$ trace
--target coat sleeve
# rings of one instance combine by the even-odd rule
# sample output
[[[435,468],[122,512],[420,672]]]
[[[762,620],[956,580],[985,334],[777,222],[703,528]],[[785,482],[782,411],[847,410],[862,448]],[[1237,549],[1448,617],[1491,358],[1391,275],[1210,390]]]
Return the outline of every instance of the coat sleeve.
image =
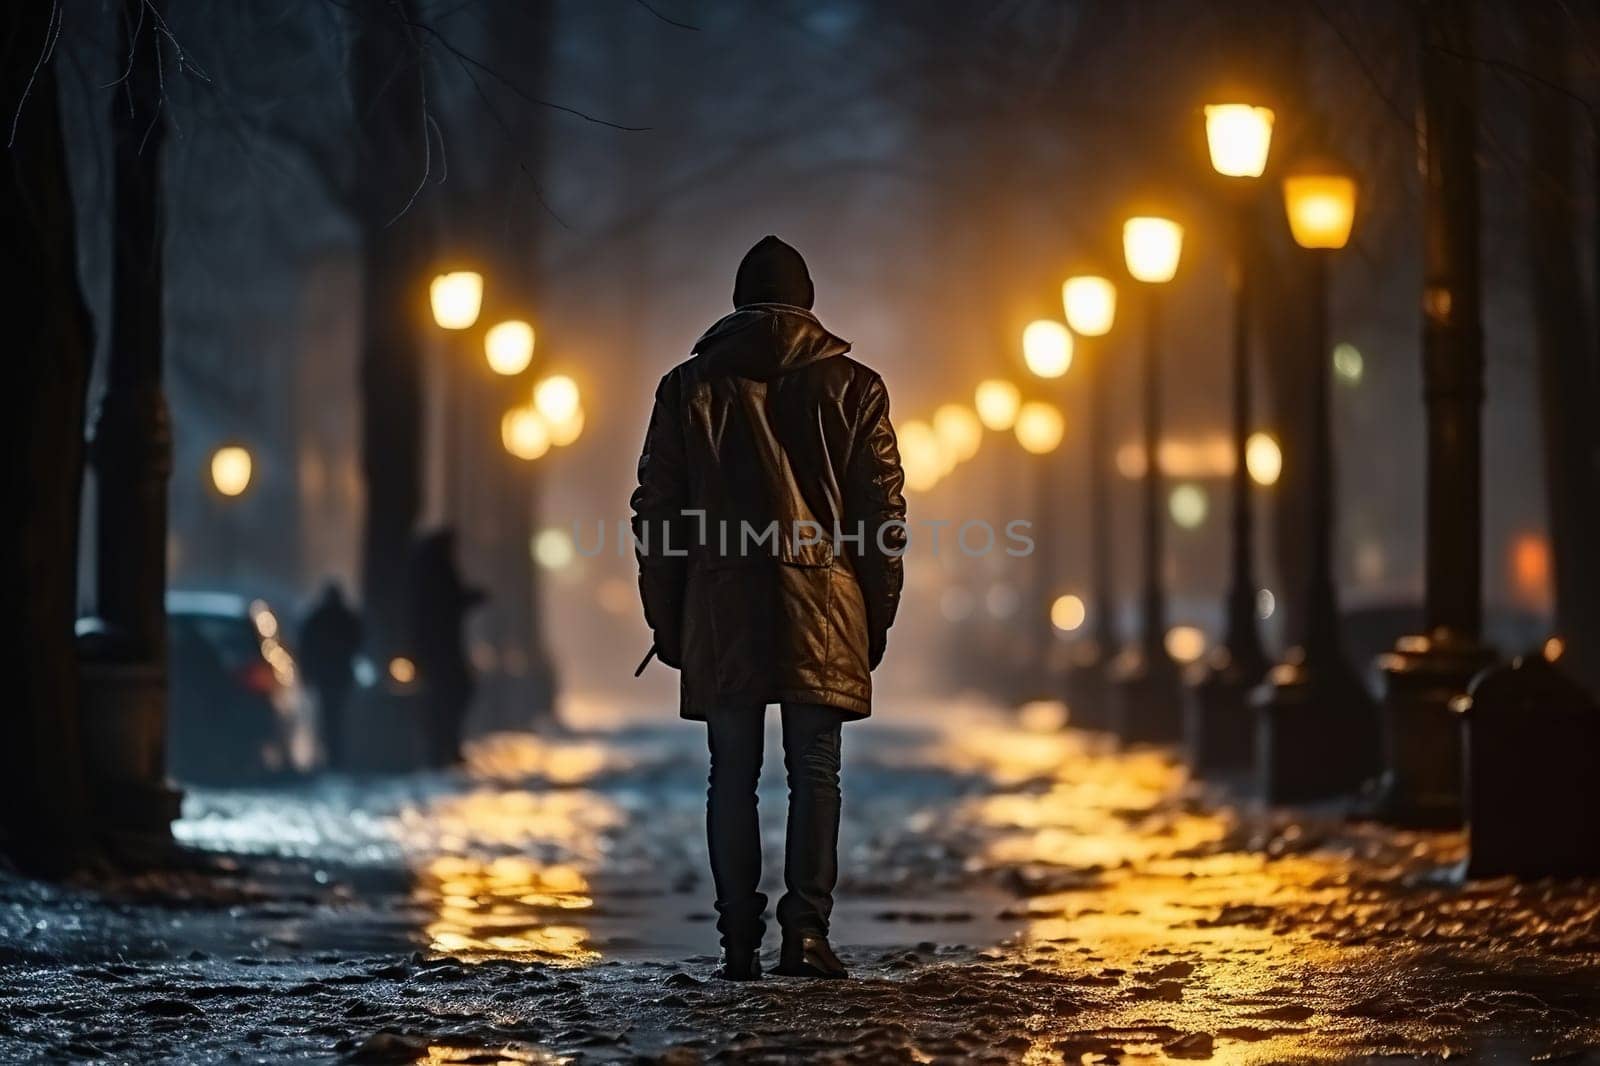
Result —
[[[904,478],[896,438],[890,421],[887,388],[875,375],[867,387],[862,420],[847,476],[847,520],[851,527],[865,526],[857,563],[857,574],[867,606],[869,666],[876,667],[884,655],[888,633],[897,612],[903,580],[903,554],[907,544],[906,506],[903,494]]]
[[[658,657],[674,669],[681,666],[682,622],[688,560],[681,554],[686,543],[682,530],[689,494],[678,379],[676,373],[668,373],[658,387],[642,453],[638,465],[638,485],[631,497],[632,527],[639,570],[639,587],[646,621],[653,633]]]

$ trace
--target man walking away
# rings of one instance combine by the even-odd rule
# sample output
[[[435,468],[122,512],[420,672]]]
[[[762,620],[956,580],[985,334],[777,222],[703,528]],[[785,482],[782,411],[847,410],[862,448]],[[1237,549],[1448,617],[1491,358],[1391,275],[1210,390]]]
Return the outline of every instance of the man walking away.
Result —
[[[813,284],[800,253],[770,235],[751,248],[737,270],[732,313],[714,324],[695,344],[691,358],[666,374],[657,390],[632,502],[644,611],[661,661],[681,671],[681,716],[707,722],[710,758],[707,828],[723,952],[722,977],[758,978],[766,899],[759,891],[761,854],[756,799],[766,704],[780,702],[789,797],[783,894],[776,911],[782,931],[779,974],[840,979],[847,974],[827,940],[837,868],[841,723],[871,713],[871,671],[880,661],[899,600],[906,533],[902,474],[883,381],[812,315]]]
[[[338,583],[329,581],[317,605],[304,619],[300,631],[300,663],[309,687],[315,695],[323,749],[327,768],[337,770],[347,768],[346,722],[345,713],[354,678],[355,659],[361,648],[363,637],[362,622],[344,599]]]

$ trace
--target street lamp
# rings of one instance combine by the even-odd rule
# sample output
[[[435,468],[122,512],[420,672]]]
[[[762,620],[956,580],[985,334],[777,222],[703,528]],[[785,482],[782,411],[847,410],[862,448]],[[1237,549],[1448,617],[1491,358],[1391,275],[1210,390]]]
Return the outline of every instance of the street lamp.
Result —
[[[1077,724],[1090,728],[1105,728],[1111,724],[1107,668],[1117,642],[1112,570],[1111,511],[1107,423],[1109,403],[1108,382],[1102,348],[1091,345],[1084,371],[1088,378],[1088,409],[1086,452],[1088,460],[1091,591],[1094,622],[1092,639],[1083,643],[1073,665],[1073,718]],[[1062,303],[1068,325],[1080,338],[1098,339],[1109,333],[1115,322],[1117,292],[1114,283],[1105,277],[1082,275],[1068,278],[1062,285]]]
[[[1051,403],[1040,401],[1032,401],[1022,405],[1018,413],[1014,428],[1016,438],[1025,451],[1032,455],[1039,456],[1047,455],[1055,451],[1063,439],[1065,426],[1064,419],[1059,409]]]
[[[1073,354],[1072,335],[1064,325],[1053,320],[1041,319],[1029,323],[1023,333],[1024,360],[1030,372],[1043,379],[1056,379],[1064,375],[1071,365]]]
[[[535,346],[535,332],[529,323],[519,320],[509,320],[498,323],[487,330],[484,337],[485,356],[492,371],[503,376],[514,376],[523,372],[532,362]]]
[[[459,521],[463,513],[461,455],[465,400],[463,384],[459,379],[451,344],[440,368],[438,398],[441,415],[440,433],[443,443],[444,485],[451,515]],[[437,274],[429,285],[430,305],[434,321],[439,328],[451,333],[460,333],[475,325],[481,312],[484,284],[483,276],[476,271],[461,270]]]
[[[217,492],[225,497],[237,497],[243,494],[251,482],[253,471],[253,459],[250,452],[242,446],[228,445],[217,449],[212,455],[209,466],[211,481]]]
[[[1256,702],[1259,709],[1259,775],[1264,797],[1273,803],[1291,803],[1355,792],[1378,768],[1379,740],[1376,705],[1343,654],[1333,573],[1333,541],[1335,525],[1327,301],[1327,259],[1349,241],[1358,193],[1354,179],[1336,162],[1315,159],[1299,166],[1283,180],[1285,204],[1293,238],[1309,255],[1314,273],[1311,312],[1313,346],[1310,397],[1309,512],[1306,524],[1311,536],[1305,627],[1297,645],[1271,673]]]
[[[551,444],[559,447],[571,444],[580,436],[585,423],[585,418],[579,387],[573,379],[563,374],[556,374],[543,379],[534,389],[533,406],[549,428]]]
[[[1161,331],[1159,287],[1174,277],[1182,253],[1183,229],[1177,222],[1161,217],[1142,216],[1128,219],[1123,226],[1124,256],[1129,274],[1142,284],[1145,333],[1143,355],[1143,424],[1146,462],[1142,485],[1143,579],[1140,640],[1120,654],[1114,669],[1114,723],[1124,740],[1165,742],[1179,739],[1182,729],[1181,695],[1178,670],[1164,644],[1166,625],[1166,596],[1162,572],[1163,530],[1161,473],[1158,462],[1161,421],[1159,364]]]
[[[527,406],[517,406],[506,412],[502,419],[501,432],[503,447],[514,457],[527,461],[537,460],[547,453],[553,442],[550,430],[545,420],[537,410]]]
[[[437,275],[430,284],[430,302],[435,323],[442,329],[460,331],[471,328],[477,321],[482,306],[483,276],[475,271],[454,271]]]
[[[1253,266],[1252,211],[1257,180],[1265,170],[1271,145],[1274,115],[1270,109],[1245,103],[1226,103],[1205,107],[1206,134],[1212,168],[1227,182],[1232,216],[1232,268],[1229,275],[1233,306],[1231,365],[1232,382],[1231,571],[1225,606],[1224,640],[1209,655],[1207,673],[1191,694],[1185,720],[1185,742],[1191,766],[1198,775],[1239,770],[1250,767],[1255,753],[1254,717],[1248,703],[1248,693],[1264,677],[1269,665],[1260,635],[1256,606],[1258,584],[1254,576],[1254,537],[1253,492],[1249,458],[1252,423],[1250,289]]]
[[[1021,404],[1021,393],[1016,385],[1008,381],[996,379],[982,381],[976,388],[974,398],[974,408],[984,427],[990,430],[1001,432],[1010,430],[1014,424]]]

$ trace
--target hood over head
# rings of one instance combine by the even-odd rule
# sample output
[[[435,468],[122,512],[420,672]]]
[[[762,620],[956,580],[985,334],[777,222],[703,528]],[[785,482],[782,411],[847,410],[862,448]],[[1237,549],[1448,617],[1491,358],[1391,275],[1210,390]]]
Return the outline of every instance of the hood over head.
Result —
[[[714,370],[757,380],[767,380],[821,360],[850,352],[851,343],[829,332],[811,312],[803,308],[775,303],[757,303],[742,307],[713,324],[694,345],[693,352],[704,357]]]
[[[766,235],[746,253],[739,265],[733,295],[734,308],[763,303],[781,304],[810,310],[814,303],[814,286],[805,261],[798,251],[773,235]]]

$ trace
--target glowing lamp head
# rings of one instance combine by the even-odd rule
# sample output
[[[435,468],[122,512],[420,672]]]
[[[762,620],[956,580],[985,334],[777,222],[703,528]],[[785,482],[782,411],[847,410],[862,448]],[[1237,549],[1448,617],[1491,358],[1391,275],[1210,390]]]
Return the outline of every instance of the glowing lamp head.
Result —
[[[1062,300],[1067,323],[1074,332],[1083,337],[1096,337],[1105,335],[1113,327],[1116,305],[1116,291],[1112,281],[1096,276],[1079,276],[1067,279],[1062,285]]]
[[[1264,172],[1269,153],[1275,116],[1271,109],[1247,104],[1232,103],[1204,107],[1207,140],[1212,166],[1219,174],[1230,177],[1257,178]]]
[[[1043,402],[1030,402],[1023,405],[1018,412],[1014,428],[1016,438],[1025,451],[1035,455],[1049,454],[1058,447],[1064,436],[1064,419],[1061,413],[1054,405]]]
[[[489,366],[495,373],[506,376],[513,376],[522,372],[531,364],[535,346],[535,334],[532,326],[525,321],[511,320],[496,324],[487,331],[484,339],[485,353]]]
[[[1255,432],[1247,439],[1245,456],[1247,472],[1255,483],[1262,486],[1270,486],[1276,484],[1281,475],[1283,459],[1280,446],[1270,434],[1263,432]]]
[[[1053,320],[1042,319],[1030,322],[1023,332],[1024,359],[1029,370],[1037,377],[1051,379],[1061,377],[1071,365],[1073,353],[1072,335],[1064,325]]]
[[[539,382],[534,390],[533,397],[534,406],[543,417],[552,424],[563,422],[574,416],[581,406],[580,389],[573,379],[565,375],[557,374],[546,378]]]
[[[1283,186],[1286,210],[1292,235],[1300,246],[1309,249],[1341,249],[1347,244],[1352,230],[1358,192],[1356,179],[1337,163],[1317,161],[1299,168],[1284,178]]]
[[[236,497],[245,492],[251,482],[253,471],[253,460],[249,451],[239,446],[231,445],[216,449],[210,461],[210,472],[213,485],[220,494],[227,497]]]
[[[1139,281],[1149,283],[1164,283],[1170,281],[1176,273],[1182,250],[1183,228],[1176,222],[1167,218],[1144,216],[1129,219],[1124,223],[1123,238],[1125,261],[1130,275]]]
[[[473,271],[455,271],[435,276],[430,285],[430,303],[436,324],[443,329],[460,331],[470,328],[477,322],[481,308],[483,289],[483,275]]]
[[[1058,597],[1053,601],[1051,609],[1051,620],[1055,629],[1064,632],[1071,632],[1080,628],[1086,617],[1086,607],[1084,602],[1078,595],[1066,594]]]
[[[986,428],[999,432],[1010,430],[1016,421],[1021,402],[1020,389],[1010,381],[991,379],[980,383],[975,390],[974,404],[978,417]]]
[[[537,410],[527,406],[519,406],[507,412],[503,417],[501,426],[502,444],[513,457],[528,461],[533,461],[543,456],[552,445],[551,432],[544,419]]]
[[[575,442],[582,434],[585,424],[585,412],[580,404],[559,421],[549,423],[552,444],[559,447],[565,447]]]

